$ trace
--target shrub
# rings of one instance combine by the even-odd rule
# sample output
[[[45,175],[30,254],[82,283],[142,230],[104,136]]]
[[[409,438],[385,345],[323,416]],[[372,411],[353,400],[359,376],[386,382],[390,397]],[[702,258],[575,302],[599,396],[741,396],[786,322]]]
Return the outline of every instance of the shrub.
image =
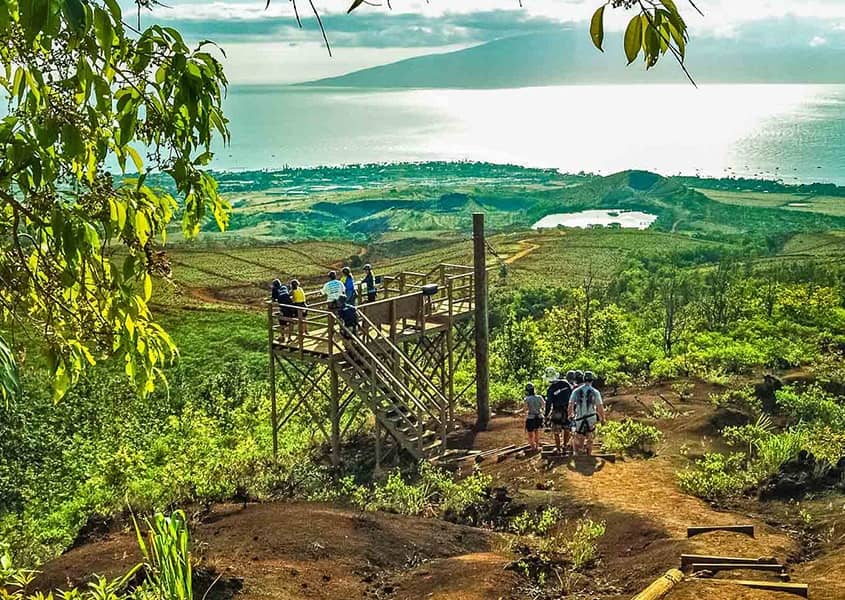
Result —
[[[492,481],[490,476],[477,472],[463,479],[456,481],[449,473],[426,462],[421,462],[419,468],[419,476],[416,483],[407,482],[398,470],[392,471],[383,484],[375,484],[372,488],[360,487],[354,489],[351,495],[352,502],[361,509],[371,511],[384,511],[407,515],[443,515],[447,513],[460,514],[481,502]]]
[[[160,513],[147,520],[149,531],[146,544],[136,521],[135,528],[138,543],[145,561],[147,575],[143,587],[152,597],[170,600],[193,600],[191,555],[189,549],[190,543],[186,517],[183,511],[175,511],[169,518]]]
[[[710,395],[710,400],[717,408],[731,408],[755,415],[760,413],[762,409],[761,403],[755,394],[753,388],[749,385],[738,387],[732,387],[720,393]]]
[[[687,401],[691,399],[693,394],[694,388],[694,384],[689,382],[676,382],[671,385],[671,389],[678,395],[679,399],[683,401]]]
[[[802,422],[821,422],[839,430],[845,430],[845,405],[837,401],[835,397],[825,391],[817,385],[812,385],[801,392],[792,386],[788,386],[776,392],[776,400],[779,407],[793,423]]]
[[[720,501],[740,494],[747,489],[757,483],[752,475],[746,470],[746,456],[743,452],[726,455],[718,453],[707,453],[704,457],[695,462],[695,467],[684,470],[677,474],[680,489],[686,493],[713,501]]]
[[[647,455],[653,453],[653,446],[660,442],[662,434],[656,427],[640,423],[630,419],[625,419],[621,421],[609,421],[601,425],[599,431],[602,437],[603,446],[604,450],[615,453],[637,453]]]
[[[539,512],[526,511],[518,515],[511,520],[511,529],[516,533],[522,535],[529,534],[541,536],[546,536],[562,517],[561,511],[557,507],[549,506]]]
[[[604,535],[606,531],[606,524],[603,522],[597,522],[587,518],[578,521],[574,531],[565,542],[565,547],[575,570],[580,570],[594,561],[598,556],[598,548],[597,543]]]

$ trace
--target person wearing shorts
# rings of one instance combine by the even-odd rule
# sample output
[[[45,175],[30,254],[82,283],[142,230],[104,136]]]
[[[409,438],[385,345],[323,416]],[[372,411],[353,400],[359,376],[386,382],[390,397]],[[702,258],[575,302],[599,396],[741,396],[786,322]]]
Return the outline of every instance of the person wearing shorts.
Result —
[[[568,417],[570,396],[572,392],[572,388],[566,379],[561,379],[556,372],[553,377],[549,377],[549,386],[547,391],[545,411],[546,421],[554,436],[557,453],[562,455],[564,447],[568,447],[570,442],[570,430],[571,424]]]
[[[588,371],[584,374],[584,384],[571,393],[569,412],[573,436],[573,452],[591,455],[596,425],[606,421],[602,398],[600,392],[593,387],[594,376],[592,372]]]
[[[532,451],[538,451],[540,448],[540,432],[543,427],[543,416],[544,400],[542,396],[536,395],[533,383],[528,383],[525,388],[526,419],[525,424],[525,428],[527,433],[529,446]]]

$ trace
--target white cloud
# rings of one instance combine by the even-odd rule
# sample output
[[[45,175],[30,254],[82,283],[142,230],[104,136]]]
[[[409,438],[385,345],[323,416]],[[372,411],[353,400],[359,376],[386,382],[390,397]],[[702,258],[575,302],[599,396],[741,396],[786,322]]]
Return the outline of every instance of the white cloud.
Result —
[[[810,42],[810,46],[816,48],[814,47],[819,47],[827,45],[828,41],[826,37],[816,35],[818,36],[813,37]]]

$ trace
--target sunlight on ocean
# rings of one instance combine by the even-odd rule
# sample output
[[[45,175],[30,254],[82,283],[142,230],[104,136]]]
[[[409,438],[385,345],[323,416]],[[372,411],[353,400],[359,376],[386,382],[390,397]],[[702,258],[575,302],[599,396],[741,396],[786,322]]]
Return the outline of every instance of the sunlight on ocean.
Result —
[[[567,86],[494,90],[393,90],[389,91],[264,87],[232,88],[226,106],[234,138],[231,147],[219,150],[215,169],[251,169],[393,161],[474,160],[558,168],[564,171],[608,173],[631,168],[649,169],[664,174],[738,175],[752,177],[779,177],[788,182],[832,181],[845,185],[845,86],[769,85],[711,85],[698,89],[685,85],[646,85],[638,86]]]

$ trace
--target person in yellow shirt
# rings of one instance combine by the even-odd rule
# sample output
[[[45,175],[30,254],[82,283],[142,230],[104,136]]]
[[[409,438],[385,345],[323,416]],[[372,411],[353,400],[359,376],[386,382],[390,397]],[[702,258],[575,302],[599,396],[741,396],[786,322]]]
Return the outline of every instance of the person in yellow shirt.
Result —
[[[300,283],[297,279],[292,279],[290,283],[290,293],[293,305],[305,309],[307,306],[306,295]],[[299,310],[301,314],[297,316],[303,319],[307,318],[307,310]],[[303,325],[305,333],[308,330],[306,321]]]

